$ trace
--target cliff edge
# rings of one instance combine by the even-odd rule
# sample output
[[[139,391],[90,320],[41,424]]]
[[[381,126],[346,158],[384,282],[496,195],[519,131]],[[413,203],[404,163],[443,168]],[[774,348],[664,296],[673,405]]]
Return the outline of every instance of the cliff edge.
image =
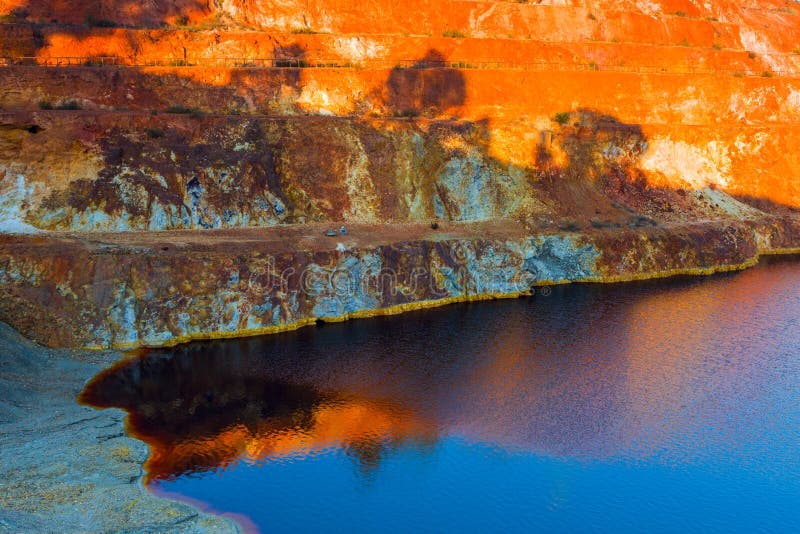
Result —
[[[658,1],[487,2],[464,0],[429,2],[259,2],[56,2],[44,0],[0,0],[0,230],[0,318],[45,345],[100,348],[164,345],[192,339],[258,334],[309,324],[474,299],[521,295],[540,285],[578,281],[611,281],[742,268],[761,255],[798,250],[800,99],[800,10],[796,2]]]

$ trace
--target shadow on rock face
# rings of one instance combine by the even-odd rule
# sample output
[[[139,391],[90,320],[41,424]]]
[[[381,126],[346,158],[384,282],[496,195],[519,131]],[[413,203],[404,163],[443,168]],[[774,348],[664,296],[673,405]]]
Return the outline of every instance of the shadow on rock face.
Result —
[[[641,125],[623,122],[599,110],[583,108],[555,114],[559,119],[544,127],[527,118],[498,124],[490,117],[466,117],[470,88],[464,73],[454,68],[441,50],[430,49],[421,57],[390,70],[385,78],[352,94],[346,86],[305,80],[310,53],[300,41],[276,44],[270,62],[281,69],[233,68],[222,78],[193,77],[196,71],[175,72],[135,69],[62,69],[51,76],[86,82],[76,101],[87,102],[86,119],[114,124],[68,132],[77,148],[98,156],[101,169],[80,175],[46,180],[33,162],[27,165],[35,175],[15,196],[41,190],[41,199],[20,198],[26,224],[53,230],[152,230],[229,228],[343,220],[370,223],[514,219],[536,230],[559,228],[571,231],[731,217],[726,204],[742,212],[752,207],[780,214],[782,206],[749,196],[703,198],[665,184],[656,171],[643,171],[641,160],[649,145]],[[121,119],[113,113],[97,115],[96,84],[111,84],[122,88],[105,110],[152,106],[152,115]],[[55,132],[59,123],[44,128],[29,121],[14,125],[40,144],[55,138],[60,147],[72,146]],[[31,20],[46,19],[54,4],[46,2],[28,5]],[[27,148],[17,132],[6,153],[25,153]],[[91,34],[88,27],[63,27],[64,33]],[[390,117],[424,117],[433,121],[392,121]],[[173,8],[193,10],[188,2]],[[130,101],[118,97],[130,91]]]
[[[385,94],[386,104],[395,115],[414,116],[432,112],[457,114],[458,108],[466,102],[466,86],[463,74],[457,70],[449,68],[446,59],[439,51],[432,49],[409,67],[396,67],[392,70],[386,83]]]
[[[19,21],[42,23],[54,22],[72,24],[86,24],[91,27],[121,27],[130,26],[156,28],[166,25],[170,21],[184,24],[192,20],[200,20],[212,14],[208,1],[200,0],[179,0],[171,2],[143,2],[136,0],[123,0],[103,1],[81,0],[66,2],[59,0],[26,0],[22,2],[12,2],[8,15]]]

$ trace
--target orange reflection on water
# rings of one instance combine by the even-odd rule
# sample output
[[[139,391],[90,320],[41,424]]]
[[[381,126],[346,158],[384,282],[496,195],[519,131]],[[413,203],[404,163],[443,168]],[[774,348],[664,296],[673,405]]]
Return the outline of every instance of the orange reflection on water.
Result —
[[[153,366],[146,358],[123,363],[98,376],[81,395],[81,401],[96,406],[109,406],[113,402],[129,407],[128,430],[151,446],[151,454],[145,465],[148,481],[173,478],[187,473],[230,468],[241,462],[255,463],[297,457],[307,457],[325,449],[342,448],[363,469],[369,470],[376,467],[385,450],[410,442],[418,445],[436,441],[436,427],[395,402],[361,397],[339,391],[320,392],[312,387],[250,376],[251,366],[230,364],[225,372],[191,372],[175,361],[159,360]],[[212,378],[216,381],[214,389],[209,389],[208,380]]]
[[[588,459],[657,457],[666,462],[680,462],[690,444],[704,444],[702,454],[742,441],[742,427],[759,428],[760,411],[741,409],[741,399],[761,395],[775,379],[761,362],[761,353],[788,354],[767,331],[792,331],[796,302],[796,263],[778,263],[741,273],[700,280],[681,280],[616,286],[555,288],[552,297],[464,306],[391,318],[369,320],[268,337],[190,345],[153,353],[118,365],[98,376],[85,390],[81,400],[93,405],[121,407],[129,412],[129,430],[152,446],[147,468],[150,479],[168,479],[188,473],[227,468],[239,462],[293,461],[336,449],[347,455],[363,473],[376,470],[388,452],[406,445],[427,451],[442,438],[452,437],[530,453]]]
[[[167,478],[200,468],[204,460],[209,460],[205,467],[226,469],[238,462],[256,463],[290,457],[307,457],[323,449],[340,448],[355,452],[362,463],[370,463],[377,450],[409,441],[435,440],[435,432],[431,426],[416,419],[411,413],[366,400],[349,400],[344,402],[316,406],[311,411],[309,424],[291,429],[276,427],[267,420],[253,430],[244,424],[235,424],[212,436],[197,437],[172,443],[160,443],[154,446],[146,467],[150,480]],[[153,436],[148,436],[148,441],[154,445]]]

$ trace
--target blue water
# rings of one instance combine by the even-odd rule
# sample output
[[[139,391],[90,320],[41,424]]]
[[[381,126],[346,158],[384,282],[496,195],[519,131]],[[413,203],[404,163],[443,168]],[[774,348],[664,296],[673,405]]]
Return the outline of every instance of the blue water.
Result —
[[[441,531],[678,532],[800,532],[800,262],[783,260],[731,275],[608,286],[569,286],[527,299],[453,306],[399,316],[323,326],[275,336],[189,345],[155,353],[105,372],[87,388],[86,396],[99,405],[129,409],[131,430],[152,445],[151,488],[158,493],[180,496],[219,513],[235,514],[249,529],[266,532]]]

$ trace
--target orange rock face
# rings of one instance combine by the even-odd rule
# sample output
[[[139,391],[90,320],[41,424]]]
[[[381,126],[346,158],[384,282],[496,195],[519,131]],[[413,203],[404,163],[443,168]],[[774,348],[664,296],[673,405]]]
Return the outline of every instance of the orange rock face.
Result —
[[[157,232],[347,224],[376,229],[384,225],[445,223],[507,225],[501,241],[561,232],[584,232],[602,258],[582,275],[563,275],[559,281],[681,270],[663,251],[672,249],[692,269],[707,269],[718,259],[744,261],[760,252],[799,246],[793,237],[800,201],[800,157],[800,9],[792,2],[593,1],[543,2],[410,1],[196,2],[77,2],[0,0],[0,215],[5,231],[79,231],[78,243],[92,232],[150,232],[154,248],[162,241]],[[65,264],[39,257],[20,262],[18,241],[0,249],[7,317],[17,325],[36,322],[16,316],[15,308],[35,317],[48,294],[71,288],[93,303],[83,326],[57,334],[55,344],[123,345],[158,344],[185,337],[251,331],[314,319],[316,301],[301,312],[229,323],[209,322],[189,329],[166,311],[134,312],[135,334],[114,335],[113,302],[74,283],[79,254]],[[653,252],[631,246],[630,255],[590,236],[593,232],[664,231],[679,235],[700,224],[719,232],[727,226],[747,229],[730,243],[748,243],[744,251],[697,256],[709,236],[684,247],[659,241]],[[411,302],[377,298],[345,313]],[[381,254],[382,262],[401,270],[417,261]],[[47,264],[45,278],[25,274],[37,260]],[[516,269],[532,256],[517,251],[512,262]],[[354,255],[386,242],[365,240]],[[173,317],[152,331],[157,314]],[[183,279],[182,265],[163,276]],[[458,290],[445,298],[467,298],[470,292]],[[41,250],[56,254],[58,240]],[[419,293],[416,300],[435,300],[434,295]],[[498,286],[484,293],[507,293]]]

